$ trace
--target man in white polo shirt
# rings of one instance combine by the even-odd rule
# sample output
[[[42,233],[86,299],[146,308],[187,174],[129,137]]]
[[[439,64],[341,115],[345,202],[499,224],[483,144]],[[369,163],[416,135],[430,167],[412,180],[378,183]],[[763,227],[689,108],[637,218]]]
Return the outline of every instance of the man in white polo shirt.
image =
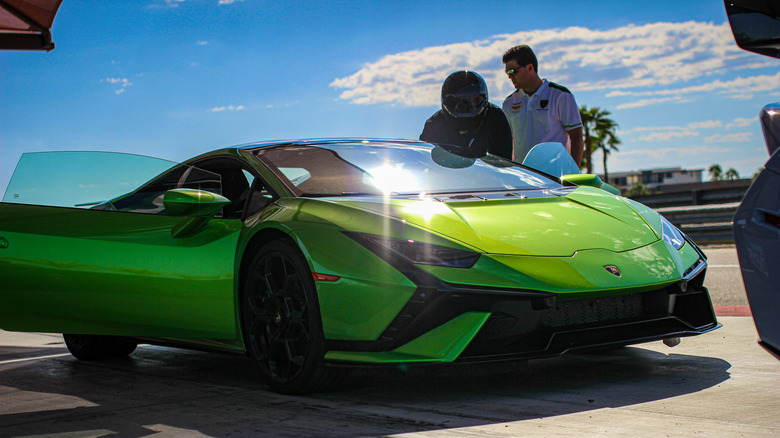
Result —
[[[558,142],[567,147],[577,165],[581,164],[583,149],[582,123],[576,101],[570,91],[564,87],[539,77],[537,59],[531,48],[525,44],[510,48],[504,55],[502,60],[507,74],[517,90],[506,98],[502,108],[511,127],[513,138],[513,161],[521,162],[534,145],[544,142]]]

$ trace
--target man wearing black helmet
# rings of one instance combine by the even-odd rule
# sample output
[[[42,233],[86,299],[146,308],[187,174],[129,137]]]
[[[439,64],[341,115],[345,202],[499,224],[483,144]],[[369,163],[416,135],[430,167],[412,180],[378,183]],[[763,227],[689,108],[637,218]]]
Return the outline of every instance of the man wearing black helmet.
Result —
[[[471,150],[475,156],[480,156],[489,153],[509,159],[512,157],[512,140],[511,129],[501,109],[488,101],[488,90],[484,79],[473,71],[457,71],[448,76],[443,85],[441,98],[442,110],[438,111],[426,121],[420,140],[434,143],[455,145]]]

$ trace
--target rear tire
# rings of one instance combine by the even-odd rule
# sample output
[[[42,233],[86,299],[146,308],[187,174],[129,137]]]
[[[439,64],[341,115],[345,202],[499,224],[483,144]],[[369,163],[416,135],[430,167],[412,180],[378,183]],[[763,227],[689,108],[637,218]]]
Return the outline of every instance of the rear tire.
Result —
[[[299,394],[320,390],[337,384],[345,374],[345,370],[326,366],[324,360],[325,344],[315,284],[309,267],[297,246],[287,239],[279,239],[264,245],[253,259],[244,283],[241,305],[243,335],[247,351],[258,363],[261,376],[272,389],[280,393]]]
[[[125,357],[132,353],[137,348],[137,343],[126,338],[113,336],[87,335],[63,334],[64,341],[68,349],[73,356],[80,360],[99,360],[120,358]]]

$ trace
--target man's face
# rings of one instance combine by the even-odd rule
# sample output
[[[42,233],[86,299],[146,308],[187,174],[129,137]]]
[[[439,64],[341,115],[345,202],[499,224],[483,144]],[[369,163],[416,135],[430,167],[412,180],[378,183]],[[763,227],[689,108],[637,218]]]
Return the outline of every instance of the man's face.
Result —
[[[528,88],[533,82],[535,76],[532,65],[528,64],[524,66],[520,66],[515,60],[509,60],[505,65],[505,71],[516,89]]]

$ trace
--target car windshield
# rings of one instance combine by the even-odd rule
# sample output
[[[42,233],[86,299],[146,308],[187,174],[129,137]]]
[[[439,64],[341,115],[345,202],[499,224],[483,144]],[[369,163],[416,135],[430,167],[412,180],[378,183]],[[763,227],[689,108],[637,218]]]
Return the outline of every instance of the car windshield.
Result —
[[[490,154],[476,158],[454,153],[455,149],[421,143],[362,143],[357,142],[310,145],[287,145],[254,149],[255,155],[273,170],[300,196],[391,195],[396,195],[506,191],[561,188],[558,182],[505,159]]]

